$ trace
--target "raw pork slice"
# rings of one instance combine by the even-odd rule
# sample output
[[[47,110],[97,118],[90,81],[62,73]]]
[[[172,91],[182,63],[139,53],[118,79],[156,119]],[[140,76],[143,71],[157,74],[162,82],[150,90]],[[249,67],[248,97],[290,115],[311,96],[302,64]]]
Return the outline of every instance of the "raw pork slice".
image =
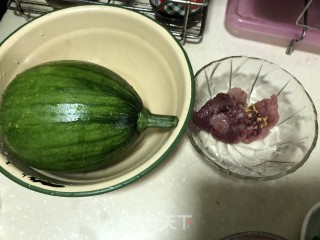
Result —
[[[199,111],[193,113],[193,123],[199,128],[212,134],[213,137],[220,141],[227,143],[237,143],[241,142],[248,143],[265,138],[269,134],[270,128],[276,125],[279,119],[278,108],[278,101],[276,95],[272,95],[270,99],[264,99],[256,103],[249,106],[247,104],[247,93],[239,88],[233,88],[227,93],[219,93],[213,98],[207,101]]]

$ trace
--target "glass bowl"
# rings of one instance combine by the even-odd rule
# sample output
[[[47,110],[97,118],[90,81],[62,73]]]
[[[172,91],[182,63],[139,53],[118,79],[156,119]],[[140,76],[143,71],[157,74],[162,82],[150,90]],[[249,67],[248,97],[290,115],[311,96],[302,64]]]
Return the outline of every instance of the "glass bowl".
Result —
[[[309,157],[316,144],[318,133],[317,115],[314,103],[299,81],[288,72],[276,65],[268,61],[256,58],[239,56],[235,56],[212,62],[205,66],[196,73],[196,85],[195,102],[193,112],[197,111],[210,99],[211,99],[221,92],[227,93],[230,88],[238,87],[248,93],[248,103],[249,105],[265,98],[270,98],[273,93],[278,96],[278,111],[280,119],[276,125],[272,128],[266,138],[248,144],[246,143],[227,144],[213,138],[211,134],[200,129],[191,121],[188,127],[188,134],[191,142],[196,149],[206,161],[215,166],[223,172],[243,179],[268,180],[278,178],[294,171],[301,167]]]

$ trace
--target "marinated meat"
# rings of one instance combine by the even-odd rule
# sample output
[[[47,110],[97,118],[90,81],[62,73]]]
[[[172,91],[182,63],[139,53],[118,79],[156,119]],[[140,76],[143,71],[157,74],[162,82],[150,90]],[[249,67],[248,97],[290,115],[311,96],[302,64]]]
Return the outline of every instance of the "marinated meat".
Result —
[[[220,141],[227,143],[237,143],[241,142],[248,143],[265,138],[269,134],[270,128],[276,125],[279,119],[278,108],[278,101],[276,95],[272,95],[270,99],[264,99],[256,103],[249,106],[247,104],[247,93],[239,88],[233,88],[227,93],[219,93],[213,98],[207,101],[199,111],[193,113],[193,123],[199,128],[212,134],[213,137]]]

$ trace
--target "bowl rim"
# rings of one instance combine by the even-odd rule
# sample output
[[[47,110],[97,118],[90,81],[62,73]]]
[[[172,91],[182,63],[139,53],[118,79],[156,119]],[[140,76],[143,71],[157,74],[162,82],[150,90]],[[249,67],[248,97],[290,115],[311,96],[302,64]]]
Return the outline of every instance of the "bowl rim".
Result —
[[[300,240],[304,240],[306,239],[307,229],[310,222],[310,219],[315,212],[320,212],[320,202],[317,202],[310,208],[305,216],[302,224],[300,236]]]
[[[0,166],[0,172],[8,178],[18,184],[28,189],[41,193],[53,196],[68,197],[82,197],[98,195],[116,190],[124,187],[143,177],[156,168],[159,164],[165,160],[177,145],[179,143],[187,129],[188,125],[192,115],[193,107],[195,96],[195,77],[191,63],[191,62],[185,50],[182,45],[167,28],[164,24],[150,17],[132,9],[127,9],[118,5],[106,4],[104,5],[90,5],[76,6],[63,9],[57,9],[39,16],[21,25],[0,42],[0,47],[17,32],[28,24],[53,14],[53,15],[58,14],[61,12],[66,12],[71,11],[74,9],[85,9],[92,8],[90,9],[114,8],[126,12],[128,11],[134,14],[139,15],[149,21],[151,21],[162,28],[166,34],[170,35],[177,47],[182,53],[188,67],[190,79],[190,98],[187,112],[184,122],[172,143],[155,162],[139,173],[134,176],[114,185],[93,190],[75,191],[73,192],[53,190],[42,187],[31,185],[12,174]]]
[[[280,236],[276,235],[272,233],[260,231],[246,231],[248,232],[243,232],[235,233],[223,239],[224,240],[233,240],[239,237],[266,237],[271,238],[275,240],[286,240],[286,239]]]
[[[233,240],[239,237],[266,237],[271,238],[275,240],[286,240],[286,239],[280,236],[276,235],[272,233],[260,231],[247,231],[245,232],[241,232],[230,235],[222,240]]]
[[[216,63],[226,61],[232,59],[243,58],[252,59],[250,60],[265,62],[286,73],[292,77],[304,91],[311,104],[315,118],[315,135],[313,139],[312,143],[310,147],[305,155],[299,163],[290,169],[275,175],[269,176],[258,177],[254,176],[249,176],[233,172],[225,168],[221,165],[216,162],[210,160],[207,156],[202,150],[196,143],[191,133],[190,134],[191,120],[188,126],[187,133],[189,137],[190,141],[193,146],[206,162],[210,165],[215,167],[219,170],[225,174],[241,179],[247,180],[264,181],[274,180],[280,178],[284,176],[292,173],[299,169],[307,160],[310,156],[316,145],[318,138],[318,116],[316,108],[314,103],[308,92],[305,89],[301,82],[294,76],[289,72],[283,68],[276,64],[270,61],[261,58],[241,55],[233,55],[235,56],[230,56],[209,62],[197,71],[195,75],[195,83],[197,83],[197,78],[200,73],[209,66]]]

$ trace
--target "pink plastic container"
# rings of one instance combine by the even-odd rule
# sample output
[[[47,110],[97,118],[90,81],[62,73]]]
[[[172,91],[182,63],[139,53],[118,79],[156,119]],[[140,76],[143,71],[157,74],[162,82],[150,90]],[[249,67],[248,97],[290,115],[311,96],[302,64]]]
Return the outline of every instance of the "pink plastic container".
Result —
[[[304,8],[304,0],[228,0],[226,12],[226,26],[229,32],[237,36],[280,45],[288,45],[292,39],[299,39],[303,31],[302,27],[296,26],[296,21]],[[305,49],[316,52],[320,50],[320,31],[308,29],[304,39],[300,44],[308,47]],[[320,0],[314,0],[309,7],[308,14],[308,25],[320,27]],[[299,22],[303,23],[303,19]]]

